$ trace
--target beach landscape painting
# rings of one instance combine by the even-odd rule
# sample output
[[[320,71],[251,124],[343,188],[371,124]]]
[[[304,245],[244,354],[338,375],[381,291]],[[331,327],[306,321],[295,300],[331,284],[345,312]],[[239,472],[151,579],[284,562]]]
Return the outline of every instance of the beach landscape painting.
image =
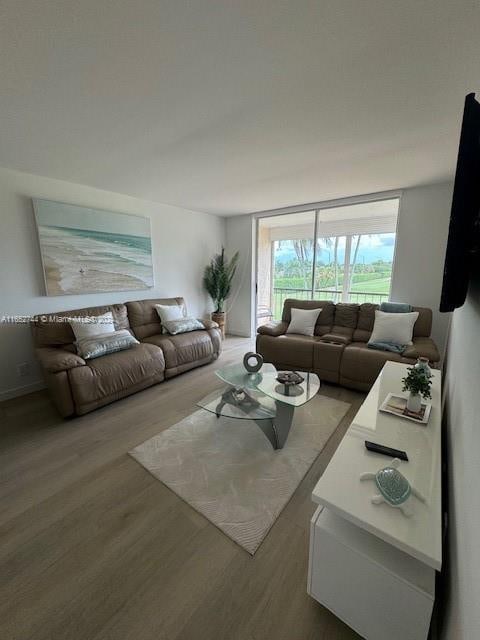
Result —
[[[39,199],[33,199],[33,203],[39,238],[47,295],[61,295],[134,290],[153,287],[153,273],[150,222],[149,218]]]

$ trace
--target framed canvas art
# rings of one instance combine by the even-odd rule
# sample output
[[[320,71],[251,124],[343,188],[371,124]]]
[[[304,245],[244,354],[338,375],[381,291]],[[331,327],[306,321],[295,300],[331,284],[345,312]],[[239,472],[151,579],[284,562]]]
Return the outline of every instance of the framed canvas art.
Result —
[[[150,222],[149,218],[39,199],[32,199],[38,233],[47,296],[133,290],[154,287],[153,273]]]

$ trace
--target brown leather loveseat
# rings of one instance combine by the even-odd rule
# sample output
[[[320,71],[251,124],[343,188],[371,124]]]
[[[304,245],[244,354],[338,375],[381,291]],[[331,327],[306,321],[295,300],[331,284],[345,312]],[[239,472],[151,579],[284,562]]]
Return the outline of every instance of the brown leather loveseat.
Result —
[[[376,305],[368,303],[362,304],[334,303],[330,301],[311,301],[286,299],[284,305],[281,322],[266,324],[258,328],[257,343],[256,350],[263,356],[265,361],[272,363],[279,369],[312,371],[318,374],[321,379],[365,392],[370,389],[386,361],[394,361],[412,364],[420,357],[427,357],[435,367],[440,359],[437,347],[431,338],[432,310],[421,307],[412,307],[419,315],[414,327],[412,344],[401,355],[393,352],[373,350],[367,346],[374,324]],[[286,333],[291,317],[291,307],[303,309],[322,308],[315,327],[314,337]]]
[[[215,360],[221,351],[221,335],[216,323],[202,319],[205,329],[177,335],[162,334],[162,327],[154,305],[184,304],[183,298],[146,300],[53,313],[36,317],[32,327],[35,349],[54,403],[63,417],[81,415],[190,369]],[[68,317],[98,316],[112,311],[115,329],[128,329],[140,342],[128,349],[89,360],[85,360],[77,355],[74,343],[75,337],[68,321]]]

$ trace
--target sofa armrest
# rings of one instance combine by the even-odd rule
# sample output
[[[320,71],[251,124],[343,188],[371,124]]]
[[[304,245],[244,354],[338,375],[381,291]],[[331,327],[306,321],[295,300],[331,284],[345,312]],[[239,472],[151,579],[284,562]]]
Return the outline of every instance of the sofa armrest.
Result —
[[[68,370],[80,366],[86,365],[85,360],[76,354],[61,348],[49,347],[36,348],[36,354],[43,369],[51,373],[55,373]]]
[[[205,329],[209,330],[214,328],[218,328],[220,326],[216,322],[210,319],[199,319],[199,323],[200,322],[204,325]]]
[[[427,357],[431,363],[438,363],[440,360],[440,355],[437,347],[435,343],[431,338],[425,337],[413,337],[413,344],[408,346],[403,353],[402,356],[406,358],[415,359],[422,357]]]
[[[258,334],[267,335],[275,337],[285,334],[288,327],[288,324],[284,322],[271,322],[264,325],[259,326],[257,330]]]

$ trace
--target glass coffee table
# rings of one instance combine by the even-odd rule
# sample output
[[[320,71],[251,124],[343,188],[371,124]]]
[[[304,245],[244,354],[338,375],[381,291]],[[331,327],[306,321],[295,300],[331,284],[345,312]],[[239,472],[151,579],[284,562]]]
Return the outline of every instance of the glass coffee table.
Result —
[[[223,417],[254,421],[271,443],[274,449],[282,449],[288,437],[293,420],[295,407],[301,406],[315,397],[320,387],[320,381],[316,374],[305,372],[299,372],[304,378],[303,383],[287,388],[276,380],[278,373],[273,364],[265,363],[258,373],[247,373],[242,362],[217,369],[216,374],[227,386],[210,394],[197,403],[199,407],[216,414],[217,418]]]

